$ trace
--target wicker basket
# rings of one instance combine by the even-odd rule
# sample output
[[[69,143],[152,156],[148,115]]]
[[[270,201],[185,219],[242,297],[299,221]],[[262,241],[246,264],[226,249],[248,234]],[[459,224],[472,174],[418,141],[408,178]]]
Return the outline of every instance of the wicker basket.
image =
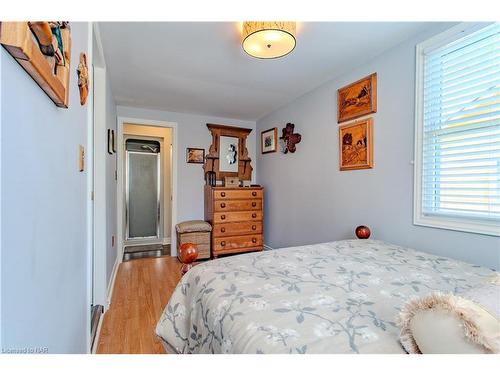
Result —
[[[198,259],[205,259],[210,258],[211,254],[210,242],[211,238],[211,225],[202,221],[191,221],[177,224],[176,226],[177,236],[177,252],[179,255],[179,249],[182,243],[194,243],[198,249]]]

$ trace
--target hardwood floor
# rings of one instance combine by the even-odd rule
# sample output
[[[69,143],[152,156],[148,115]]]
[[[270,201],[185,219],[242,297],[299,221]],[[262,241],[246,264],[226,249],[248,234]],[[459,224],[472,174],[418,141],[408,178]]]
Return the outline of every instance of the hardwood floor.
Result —
[[[110,309],[105,313],[96,353],[107,354],[164,353],[164,349],[154,332],[156,324],[165,306],[181,277],[180,269],[181,264],[176,257],[164,256],[165,257],[138,259],[121,263],[117,272]]]

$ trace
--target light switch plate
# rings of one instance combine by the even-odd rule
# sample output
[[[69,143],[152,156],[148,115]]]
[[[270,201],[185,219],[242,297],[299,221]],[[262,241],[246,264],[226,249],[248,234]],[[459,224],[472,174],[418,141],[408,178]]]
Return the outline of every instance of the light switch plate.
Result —
[[[82,172],[85,170],[85,151],[83,146],[81,145],[79,145],[79,171]]]

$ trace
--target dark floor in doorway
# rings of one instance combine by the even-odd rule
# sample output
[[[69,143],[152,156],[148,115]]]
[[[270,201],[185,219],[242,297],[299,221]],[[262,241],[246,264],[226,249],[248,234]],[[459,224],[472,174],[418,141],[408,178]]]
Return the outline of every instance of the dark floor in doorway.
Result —
[[[160,256],[170,255],[170,244],[165,245],[157,244],[155,245],[146,245],[130,246],[126,246],[124,250],[123,261],[127,261],[136,259],[162,257]]]

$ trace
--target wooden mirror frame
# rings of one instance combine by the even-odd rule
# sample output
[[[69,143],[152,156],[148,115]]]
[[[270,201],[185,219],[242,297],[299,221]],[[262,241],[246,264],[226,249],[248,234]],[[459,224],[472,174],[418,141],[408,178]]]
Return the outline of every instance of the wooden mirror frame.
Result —
[[[225,177],[237,177],[241,180],[251,180],[253,169],[251,165],[251,160],[248,155],[248,151],[246,145],[247,136],[251,133],[252,129],[230,126],[214,124],[207,124],[207,126],[212,135],[212,142],[208,154],[205,159],[204,170],[205,174],[210,171],[216,173],[216,181],[223,181]],[[220,137],[223,136],[235,137],[239,139],[238,144],[238,172],[227,172],[219,171],[219,155]]]

